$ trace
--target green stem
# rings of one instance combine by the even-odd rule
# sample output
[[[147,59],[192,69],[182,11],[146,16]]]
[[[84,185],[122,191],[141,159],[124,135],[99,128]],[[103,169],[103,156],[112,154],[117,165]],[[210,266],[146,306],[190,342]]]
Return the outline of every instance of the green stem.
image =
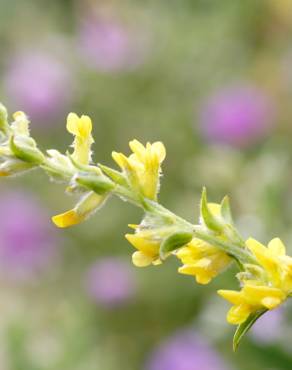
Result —
[[[194,225],[182,218],[178,216],[154,200],[137,196],[126,186],[117,184],[112,192],[121,198],[130,202],[136,206],[141,207],[146,212],[159,216],[168,224],[175,225],[183,231],[186,231],[193,234],[197,238],[209,243],[217,247],[232,257],[238,262],[240,266],[245,263],[258,264],[257,260],[245,248],[243,242],[238,245],[231,242],[222,240],[218,237],[207,232],[202,229],[202,226],[198,225]],[[66,170],[53,165],[46,157],[44,161],[40,167],[46,166],[50,168],[54,171],[59,173],[69,179],[75,174],[70,171]]]
[[[155,201],[144,198],[142,202],[142,206],[146,212],[151,212],[155,214],[158,214],[168,220],[172,223],[177,225],[183,229],[191,233],[196,237],[217,247],[221,250],[225,252],[232,257],[238,262],[240,266],[246,263],[259,265],[257,261],[245,247],[244,245],[237,245],[231,242],[222,240],[218,237],[212,235],[202,230],[202,225],[194,225],[183,219],[172,212]]]

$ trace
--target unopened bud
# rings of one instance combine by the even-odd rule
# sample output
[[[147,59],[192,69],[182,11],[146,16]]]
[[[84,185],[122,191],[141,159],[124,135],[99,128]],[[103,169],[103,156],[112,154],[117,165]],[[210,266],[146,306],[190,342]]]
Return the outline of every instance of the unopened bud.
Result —
[[[27,145],[23,139],[23,141],[19,138],[14,138],[12,135],[10,142],[10,148],[13,153],[17,158],[29,163],[34,164],[41,164],[44,160],[45,158],[41,151],[34,145]],[[33,142],[32,138],[31,141]]]
[[[84,175],[79,173],[76,177],[75,180],[77,184],[84,186],[89,189],[94,191],[95,193],[100,194],[104,194],[112,190],[115,186],[115,184],[105,176],[101,175],[101,176],[88,175]]]

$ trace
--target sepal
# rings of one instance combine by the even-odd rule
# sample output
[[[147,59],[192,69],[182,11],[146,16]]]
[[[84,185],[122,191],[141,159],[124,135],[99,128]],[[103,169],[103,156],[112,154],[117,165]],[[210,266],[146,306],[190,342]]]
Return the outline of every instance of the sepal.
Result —
[[[223,225],[218,216],[214,214],[211,210],[208,204],[206,187],[204,187],[202,192],[200,208],[201,212],[201,219],[207,228],[213,231],[218,232],[222,232],[223,228]]]
[[[222,218],[228,223],[232,225],[233,225],[233,219],[230,204],[229,197],[227,196],[225,196],[222,201],[221,204],[221,208],[220,210]]]

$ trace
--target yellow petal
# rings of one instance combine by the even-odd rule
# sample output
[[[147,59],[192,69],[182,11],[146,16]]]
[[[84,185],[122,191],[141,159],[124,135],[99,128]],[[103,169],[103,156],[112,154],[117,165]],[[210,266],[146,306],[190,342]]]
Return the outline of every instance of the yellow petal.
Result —
[[[234,306],[230,309],[227,315],[227,320],[230,324],[237,325],[238,325],[246,321],[252,311],[251,307],[245,304],[239,304],[241,305]]]
[[[212,279],[214,277],[212,273],[211,273],[206,269],[199,266],[199,267],[193,264],[188,265],[186,264],[185,264],[178,269],[178,272],[182,274],[194,276],[199,284],[208,284]]]
[[[78,214],[74,209],[73,209],[63,213],[52,217],[52,220],[55,225],[60,228],[64,228],[72,226],[78,224],[83,221],[83,217],[79,215]]]
[[[27,118],[26,114],[22,111],[18,111],[14,113],[13,116],[14,120],[21,119],[25,119]]]
[[[113,151],[112,153],[112,157],[117,164],[118,164],[121,169],[124,169],[130,166],[128,159],[124,154]]]
[[[191,264],[195,262],[196,260],[196,256],[192,251],[190,248],[186,247],[182,247],[176,252],[176,256],[183,262],[181,263],[187,264]]]
[[[285,256],[286,254],[286,250],[285,246],[282,241],[278,238],[275,238],[271,240],[268,245],[268,249],[276,256]]]
[[[164,144],[161,142],[156,142],[152,144],[153,151],[155,152],[158,158],[160,163],[162,163],[164,160],[166,156],[166,150]]]
[[[208,207],[211,212],[214,216],[220,216],[221,214],[221,205],[216,203],[208,203]]]
[[[264,297],[261,302],[263,306],[271,310],[272,309],[276,308],[278,306],[282,303],[282,300],[280,298],[270,297]]]
[[[135,224],[128,224],[128,227],[135,230],[139,228],[139,225]]]
[[[133,152],[137,157],[139,161],[144,162],[146,151],[145,147],[139,141],[135,139],[135,140],[130,141],[129,144],[130,147]]]
[[[79,121],[78,130],[81,137],[85,139],[89,137],[91,133],[92,129],[92,122],[89,116],[85,115],[82,115]]]
[[[218,292],[217,293],[222,297],[231,303],[235,305],[239,305],[244,301],[242,296],[241,292],[230,290],[218,290]]]
[[[74,135],[78,135],[78,124],[79,118],[77,114],[72,112],[68,114],[67,119],[67,123],[66,127],[68,131],[69,132]]]
[[[72,134],[79,137],[80,138],[85,139],[89,138],[90,135],[92,130],[92,122],[89,116],[85,115],[83,115],[79,118],[77,114],[73,113],[70,113],[67,117],[67,130]]]
[[[265,254],[266,252],[266,247],[255,239],[251,238],[250,238],[246,240],[246,246],[255,254]]]
[[[142,237],[137,234],[126,234],[125,236],[128,241],[136,248],[140,251],[149,256],[153,258],[157,256],[158,254],[160,243],[155,241],[149,240]]]
[[[135,252],[134,252],[132,256],[132,261],[135,266],[140,267],[145,267],[151,265],[153,260],[152,259],[152,258],[139,251]]]
[[[6,177],[10,175],[10,173],[6,171],[2,171],[1,169],[0,173],[0,177]]]
[[[272,279],[277,286],[280,281],[280,277],[278,269],[278,262],[277,257],[273,255],[270,250],[260,243],[254,239],[250,238],[246,242],[247,247],[251,250],[254,255],[259,262],[264,268],[266,270],[270,273]],[[273,242],[272,246],[275,244]],[[279,245],[276,247],[279,248]]]
[[[245,285],[242,291],[245,297],[250,303],[257,304],[263,299],[267,297],[272,297],[277,299],[284,300],[286,296],[284,292],[283,291],[279,289],[266,286],[259,286],[251,285],[247,284],[249,285]]]
[[[198,272],[195,277],[197,283],[202,285],[206,285],[212,280],[212,276],[209,275],[209,274],[202,272]]]

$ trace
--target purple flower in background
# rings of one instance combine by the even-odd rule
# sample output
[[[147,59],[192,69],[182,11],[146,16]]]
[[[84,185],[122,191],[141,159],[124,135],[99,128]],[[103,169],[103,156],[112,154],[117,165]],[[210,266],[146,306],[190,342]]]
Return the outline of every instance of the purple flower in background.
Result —
[[[68,67],[62,64],[62,62],[47,54],[35,52],[27,52],[19,55],[15,55],[13,59],[10,63],[6,75],[5,86],[13,104],[19,110],[23,110],[31,117],[32,121],[38,124],[46,123],[51,120],[56,120],[56,118],[63,114],[71,98],[72,89]]]
[[[271,128],[273,121],[275,110],[273,102],[265,93],[256,87],[251,85],[240,85],[231,87],[224,88],[211,95],[203,105],[201,112],[200,121],[202,132],[207,139],[214,142],[219,142],[239,147],[243,147],[252,144],[267,134]]]
[[[51,227],[48,216],[43,208],[33,197],[26,193],[17,191],[13,192],[2,192],[0,197],[1,213],[2,215],[0,225],[0,273],[13,279],[23,279],[33,277],[37,272],[42,271],[51,263],[56,255],[56,250],[57,238],[53,228]]]
[[[177,333],[168,339],[157,348],[147,361],[146,366],[146,370],[225,370],[227,369],[222,360],[212,347],[211,347],[191,331],[186,330]]]
[[[86,289],[89,296],[95,303],[108,307],[115,307],[126,303],[131,299],[134,294],[136,289],[134,281],[132,266],[123,260],[117,257],[106,257],[108,258],[103,258],[97,261],[89,270],[86,277]]]
[[[255,340],[264,344],[268,344],[278,339],[281,335],[281,330],[283,323],[284,316],[282,307],[277,309],[271,310],[266,313],[261,317],[257,321],[252,328],[251,334]]]
[[[140,64],[143,58],[143,53],[132,33],[123,25],[113,19],[101,18],[94,18],[92,17],[82,22],[80,30],[80,40],[82,55],[88,64],[95,69],[104,72],[108,72],[124,70],[128,70],[133,68]]]

